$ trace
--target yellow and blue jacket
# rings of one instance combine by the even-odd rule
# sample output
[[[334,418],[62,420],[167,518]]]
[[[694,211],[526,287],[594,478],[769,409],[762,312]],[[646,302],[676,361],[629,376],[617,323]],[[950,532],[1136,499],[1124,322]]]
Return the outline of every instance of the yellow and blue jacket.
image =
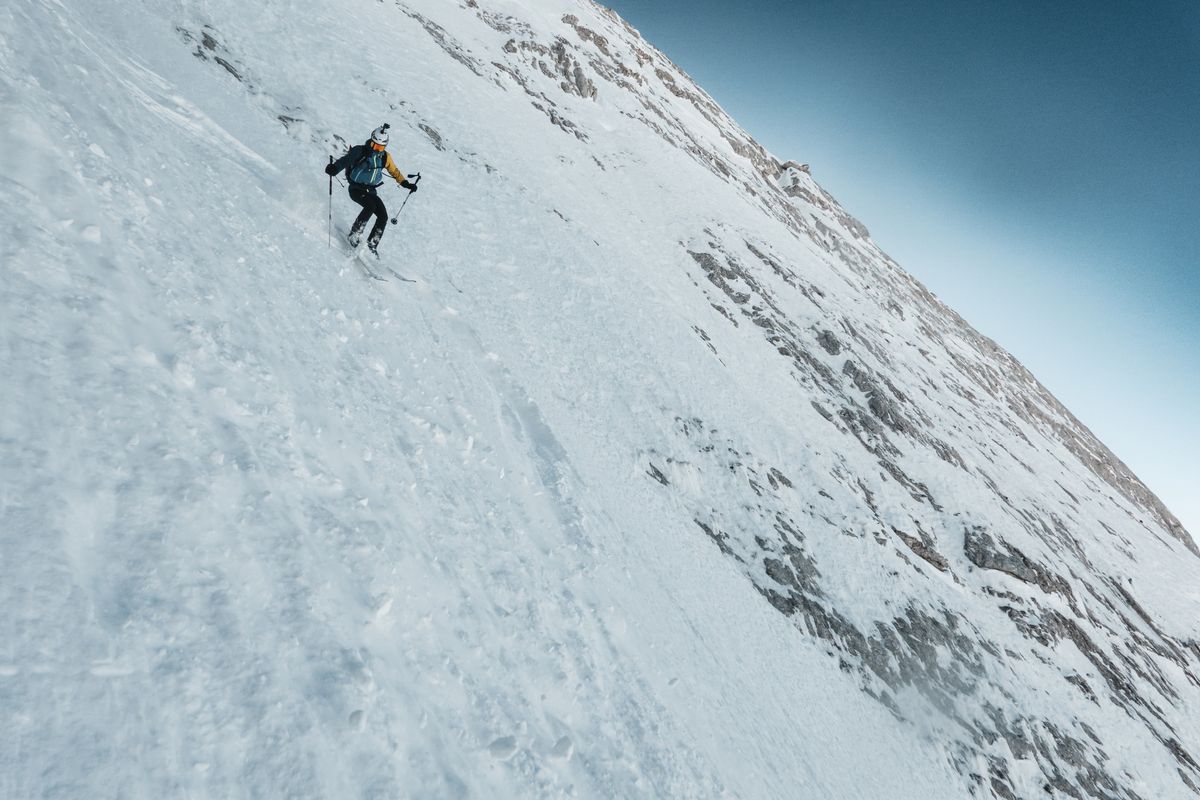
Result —
[[[398,183],[405,181],[405,176],[397,167],[387,150],[378,151],[365,144],[354,146],[341,158],[333,163],[334,172],[344,170],[347,180],[352,184],[371,187],[382,185],[384,169]]]

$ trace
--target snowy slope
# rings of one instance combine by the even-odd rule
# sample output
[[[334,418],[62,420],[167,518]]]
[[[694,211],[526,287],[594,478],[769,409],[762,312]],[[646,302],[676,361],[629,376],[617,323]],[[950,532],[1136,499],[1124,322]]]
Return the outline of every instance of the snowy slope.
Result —
[[[310,7],[281,3],[16,0],[0,9],[1,249],[0,564],[0,797],[430,797],[1173,798],[1200,795],[1200,566],[1192,539],[1153,495],[1017,363],[906,275],[805,171],[764,151],[663,55],[605,8],[577,0],[342,0]],[[381,245],[386,265],[418,280],[375,282],[326,237],[326,160],[388,120],[398,165],[425,180]],[[357,211],[334,185],[338,225]]]

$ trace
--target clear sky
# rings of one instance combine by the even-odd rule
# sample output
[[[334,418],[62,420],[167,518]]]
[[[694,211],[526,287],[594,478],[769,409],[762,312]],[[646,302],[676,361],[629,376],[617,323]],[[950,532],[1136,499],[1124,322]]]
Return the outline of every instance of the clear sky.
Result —
[[[776,157],[811,163],[814,177],[867,225],[878,244],[980,330],[1013,353],[1155,491],[1200,540],[1200,77],[1200,0],[984,2],[968,0],[897,3],[892,0],[603,0],[684,69]]]

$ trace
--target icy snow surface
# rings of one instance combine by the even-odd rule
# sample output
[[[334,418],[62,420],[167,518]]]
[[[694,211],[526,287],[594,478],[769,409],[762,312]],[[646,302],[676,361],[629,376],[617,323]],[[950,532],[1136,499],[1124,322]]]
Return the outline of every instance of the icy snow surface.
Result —
[[[13,0],[0,9],[0,256],[0,454],[0,798],[671,798],[1183,798],[1200,787],[1200,593],[1195,545],[1162,504],[1023,369],[909,278],[807,173],[766,153],[682,73],[612,13],[583,0],[332,0],[327,3]],[[383,244],[378,282],[338,243],[327,247],[325,162],[387,120],[398,166],[425,179]],[[334,186],[335,239],[357,208]],[[393,211],[402,192],[381,190]]]

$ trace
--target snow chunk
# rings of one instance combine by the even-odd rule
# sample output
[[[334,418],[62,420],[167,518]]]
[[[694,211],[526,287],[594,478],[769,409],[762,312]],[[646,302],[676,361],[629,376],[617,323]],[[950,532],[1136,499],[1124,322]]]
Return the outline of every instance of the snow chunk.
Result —
[[[501,760],[508,760],[516,753],[517,745],[515,738],[511,736],[505,736],[495,739],[487,748],[494,759]]]

